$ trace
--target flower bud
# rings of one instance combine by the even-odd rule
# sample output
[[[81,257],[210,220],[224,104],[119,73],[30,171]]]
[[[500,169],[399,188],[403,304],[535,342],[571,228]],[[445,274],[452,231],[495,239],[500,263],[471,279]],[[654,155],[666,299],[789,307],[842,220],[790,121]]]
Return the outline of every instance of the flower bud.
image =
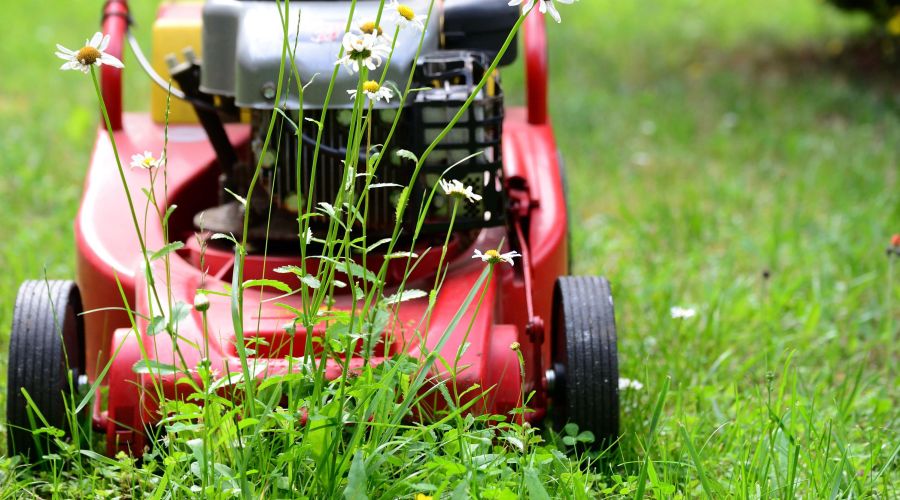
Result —
[[[199,312],[205,312],[209,309],[210,305],[210,301],[205,293],[197,293],[195,296],[193,305],[195,310]]]

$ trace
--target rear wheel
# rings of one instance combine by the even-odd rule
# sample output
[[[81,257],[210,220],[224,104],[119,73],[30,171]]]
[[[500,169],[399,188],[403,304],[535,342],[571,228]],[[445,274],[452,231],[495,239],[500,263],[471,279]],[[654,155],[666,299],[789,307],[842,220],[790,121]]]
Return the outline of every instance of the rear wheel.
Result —
[[[35,434],[31,429],[44,427],[48,424],[71,435],[71,428],[66,405],[72,390],[80,387],[85,373],[84,332],[81,297],[76,284],[70,281],[25,281],[19,289],[14,308],[8,360],[7,403],[8,453],[25,455],[35,460],[51,450],[52,437],[45,433]],[[23,389],[41,414],[36,414],[24,394]]]
[[[594,445],[598,447],[607,446],[615,442],[619,435],[619,402],[617,340],[614,307],[609,283],[606,279],[597,277],[575,277],[567,276],[558,278],[554,291],[553,312],[553,385],[552,394],[555,419],[560,426],[568,422],[575,422],[581,431],[591,431],[595,438]]]

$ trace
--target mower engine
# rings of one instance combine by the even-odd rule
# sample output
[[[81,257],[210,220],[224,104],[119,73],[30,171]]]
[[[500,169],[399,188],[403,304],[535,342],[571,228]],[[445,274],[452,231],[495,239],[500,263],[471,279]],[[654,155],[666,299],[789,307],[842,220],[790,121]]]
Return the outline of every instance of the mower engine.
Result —
[[[298,215],[325,203],[334,204],[343,179],[353,107],[347,91],[356,90],[359,76],[339,67],[333,89],[329,89],[345,30],[350,1],[304,2],[290,6],[286,23],[278,3],[271,1],[210,0],[203,8],[203,64],[195,63],[181,73],[193,71],[200,77],[195,97],[218,106],[217,113],[194,106],[215,148],[222,171],[220,205],[199,213],[194,220],[198,229],[241,235],[245,210],[250,210],[249,241],[269,240],[269,249],[298,241]],[[504,2],[436,1],[423,38],[418,30],[400,28],[389,67],[381,66],[367,77],[379,81],[383,70],[386,86],[394,88],[395,100],[375,102],[360,150],[358,169],[372,168],[374,154],[382,157],[376,170],[350,172],[358,196],[368,183],[380,186],[370,190],[365,219],[367,238],[390,237],[396,223],[397,205],[404,187],[409,186],[409,209],[401,222],[404,236],[411,236],[420,211],[434,189],[434,196],[427,211],[421,236],[442,237],[449,227],[453,205],[436,186],[440,178],[460,180],[482,197],[479,203],[459,205],[453,228],[462,232],[504,224],[505,201],[503,195],[501,141],[504,110],[499,74],[492,74],[467,111],[426,160],[413,182],[415,162],[396,153],[404,149],[420,155],[443,131],[484,76],[518,13]],[[233,120],[249,115],[251,138],[249,151],[234,151],[218,119]],[[359,32],[359,25],[377,17],[380,1],[357,1],[352,31]],[[258,166],[261,171],[249,206],[245,207],[226,191],[246,194]],[[489,5],[497,14],[483,13],[481,25],[453,15],[455,11],[470,14]],[[389,45],[396,28],[387,7],[380,23]],[[464,36],[447,30],[467,23],[481,33],[481,37]],[[431,0],[413,0],[406,2],[418,13],[428,13]],[[329,224],[326,217],[313,217],[313,233]],[[185,87],[191,83],[175,68],[172,75]],[[280,90],[278,80],[284,51],[288,52]],[[401,99],[411,73],[413,77],[406,102]],[[487,23],[499,36],[485,36]],[[288,26],[288,48],[284,46],[284,26]],[[320,122],[322,126],[321,140],[317,148]]]

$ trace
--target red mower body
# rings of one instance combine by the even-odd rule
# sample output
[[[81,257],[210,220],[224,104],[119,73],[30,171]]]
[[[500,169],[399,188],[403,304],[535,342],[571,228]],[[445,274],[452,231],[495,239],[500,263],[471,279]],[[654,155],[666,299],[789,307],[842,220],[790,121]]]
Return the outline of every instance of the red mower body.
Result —
[[[415,357],[422,349],[418,337],[432,350],[485,267],[485,263],[471,257],[475,249],[498,248],[502,243],[524,255],[514,266],[498,265],[476,315],[474,302],[459,325],[473,326],[454,330],[440,355],[453,360],[463,343],[471,344],[462,356],[456,384],[460,393],[478,384],[486,393],[471,409],[477,413],[504,414],[521,405],[522,390],[537,392],[526,419],[541,420],[547,409],[545,370],[550,366],[551,341],[542,324],[550,322],[553,286],[558,277],[567,273],[567,216],[557,148],[547,112],[547,52],[543,17],[534,12],[524,26],[524,53],[526,60],[527,106],[507,109],[503,130],[503,169],[510,206],[509,225],[482,231],[475,245],[449,248],[450,268],[427,328],[420,327],[428,299],[419,299],[403,303],[370,364],[403,350]],[[148,335],[148,322],[138,316],[136,334],[123,308],[123,296],[140,316],[150,317],[143,260],[105,127],[99,127],[75,227],[77,247],[77,279],[86,312],[85,335],[88,373],[93,381],[112,356],[113,361],[107,375],[108,409],[95,408],[94,422],[106,428],[109,454],[122,450],[140,454],[147,443],[142,429],[159,421],[153,386],[161,385],[168,397],[184,397],[174,376],[154,377],[133,371],[134,364],[145,357],[163,364],[183,365],[175,356],[170,335]],[[217,158],[200,125],[169,127],[165,195],[161,176],[156,186],[160,206],[146,208],[149,171],[125,168],[126,178],[150,251],[161,249],[168,241],[182,240],[186,246],[172,255],[169,270],[161,260],[150,264],[158,291],[172,290],[172,302],[192,304],[198,289],[221,290],[230,285],[235,255],[207,247],[202,269],[192,216],[218,202]],[[267,288],[246,290],[243,328],[245,339],[262,338],[266,343],[256,344],[255,360],[261,364],[260,378],[289,370],[287,356],[304,356],[305,333],[288,333],[284,326],[294,318],[273,301],[281,292]],[[211,367],[221,375],[241,372],[229,299],[211,295],[208,316],[208,338],[204,338],[201,314],[191,309],[189,317],[178,323],[186,367],[196,366],[206,354],[198,347],[208,344]],[[104,65],[102,73],[103,90],[120,155],[124,159],[145,151],[163,150],[165,130],[146,114],[123,114],[121,103],[121,72]],[[250,254],[245,260],[244,279],[285,279],[273,271],[279,266],[298,264],[299,257]],[[111,53],[120,57],[125,29],[124,2],[108,2],[104,31],[112,35]],[[430,290],[437,261],[426,258],[418,269],[428,270],[413,276],[407,287]],[[236,124],[226,127],[231,142],[239,152],[248,148],[249,125]],[[169,222],[168,238],[163,234],[159,216],[171,205],[178,205]],[[526,378],[522,379],[516,352],[510,346],[519,343],[526,361]],[[328,365],[326,376],[333,379],[341,374],[340,365]],[[351,309],[350,297],[339,297],[335,308]],[[301,308],[298,295],[276,300]],[[361,356],[350,360],[351,370],[365,362]],[[433,375],[447,376],[436,363]],[[469,392],[474,398],[483,390]]]

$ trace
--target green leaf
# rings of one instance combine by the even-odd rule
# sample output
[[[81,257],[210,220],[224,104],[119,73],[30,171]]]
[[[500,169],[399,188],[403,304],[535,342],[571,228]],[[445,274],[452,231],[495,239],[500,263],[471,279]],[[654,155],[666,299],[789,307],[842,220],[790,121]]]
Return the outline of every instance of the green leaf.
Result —
[[[255,287],[271,287],[276,289],[285,293],[291,293],[292,291],[290,286],[282,282],[276,280],[268,279],[257,279],[255,280],[249,280],[244,282],[242,286],[244,290],[245,289]]]
[[[307,275],[299,279],[310,288],[314,289],[318,289],[321,285],[320,281],[315,277],[311,275],[307,274]]]
[[[242,430],[252,425],[255,425],[259,423],[259,420],[255,418],[244,418],[240,420],[238,424],[238,428]]]
[[[322,259],[335,265],[338,271],[353,277],[366,280],[372,283],[378,284],[379,281],[376,275],[371,271],[352,261],[340,261],[336,259],[328,257],[322,257]]]
[[[399,221],[401,213],[408,201],[409,195],[409,187],[407,186],[402,190],[397,202],[396,209],[395,220]]]
[[[657,429],[670,385],[671,379],[667,377],[658,396],[651,419],[649,433],[647,440],[647,449],[637,482],[637,488],[635,498],[643,498],[646,487],[647,477],[649,470],[653,468],[650,451],[654,443]]]
[[[575,439],[579,442],[584,443],[592,443],[596,440],[594,434],[590,431],[583,431],[577,435]]]
[[[293,265],[289,265],[287,266],[283,266],[275,268],[274,272],[281,274],[294,274],[299,275],[303,273],[302,269],[300,267]]]
[[[171,375],[177,373],[178,369],[175,365],[160,363],[158,361],[145,359],[140,359],[133,365],[132,369],[134,373],[141,374],[166,375]]]
[[[233,192],[227,188],[224,188],[224,190],[238,201],[242,206],[246,207],[247,201],[245,198]]]
[[[171,253],[176,251],[184,247],[184,243],[180,241],[177,241],[170,243],[152,254],[149,259],[150,261],[154,261],[166,256]]]
[[[395,153],[398,157],[409,160],[415,163],[419,164],[419,159],[415,154],[410,151],[403,149],[398,149]]]
[[[174,304],[171,313],[171,317],[170,324],[174,327],[178,325],[181,321],[187,318],[190,314],[191,308],[185,302],[179,301]]]
[[[344,493],[345,500],[369,500],[366,491],[367,475],[363,455],[361,451],[357,451],[354,455],[348,475],[348,483]]]
[[[161,315],[153,317],[148,326],[147,335],[154,336],[164,331],[167,324],[166,316]]]
[[[243,372],[230,372],[213,382],[210,386],[209,391],[214,392],[220,389],[243,382],[245,378]],[[255,378],[264,371],[266,370],[268,364],[261,362],[257,362],[249,371],[250,379]]]
[[[382,188],[395,187],[400,188],[405,187],[399,184],[395,183],[384,182],[386,183],[378,183],[370,184],[367,189],[370,190]]]
[[[337,212],[334,206],[329,203],[325,202],[320,202],[318,205],[320,210],[332,218],[337,220],[336,214]]]
[[[385,305],[389,305],[425,297],[429,294],[421,290],[412,289],[410,290],[405,290],[399,294],[394,294],[386,298],[384,302]]]
[[[236,245],[238,244],[238,243],[235,238],[231,235],[226,234],[222,233],[214,233],[210,238],[210,240],[214,240],[225,239],[230,241]]]
[[[173,212],[177,209],[177,205],[173,204],[169,206],[164,215],[162,223],[164,227],[168,227],[168,222]]]
[[[679,429],[683,442],[688,450],[693,461],[702,487],[705,493],[711,498],[716,498],[721,490],[721,486],[713,478],[709,478],[706,474],[701,459],[694,446],[691,438],[688,434],[684,424],[679,424]]]
[[[528,466],[525,470],[525,481],[526,487],[529,493],[529,497],[534,500],[550,500],[550,497],[540,480],[535,470]]]

